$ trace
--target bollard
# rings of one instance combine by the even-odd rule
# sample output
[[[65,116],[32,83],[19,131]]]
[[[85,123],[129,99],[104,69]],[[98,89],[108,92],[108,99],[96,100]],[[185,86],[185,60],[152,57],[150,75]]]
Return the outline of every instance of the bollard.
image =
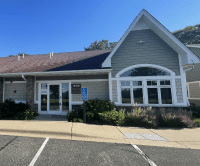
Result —
[[[85,124],[86,122],[86,103],[84,99],[83,104],[83,118]]]

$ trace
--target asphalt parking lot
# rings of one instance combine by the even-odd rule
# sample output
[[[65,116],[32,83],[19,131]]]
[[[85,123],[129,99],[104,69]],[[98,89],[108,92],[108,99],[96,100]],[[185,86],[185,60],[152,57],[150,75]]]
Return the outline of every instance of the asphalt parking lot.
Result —
[[[97,166],[101,165],[105,166],[110,165],[133,165],[135,166],[140,165],[144,166],[149,164],[144,158],[132,145],[124,144],[109,143],[91,142],[70,140],[54,139],[49,139],[48,141],[37,158],[35,156],[41,148],[47,138],[38,138],[28,137],[12,136],[0,135],[0,165],[4,166],[23,165],[30,165],[33,159],[35,159],[34,166],[52,166],[57,165],[61,166],[68,165],[77,165],[86,166],[93,165]],[[138,148],[152,161],[157,165],[170,165],[177,166],[179,165],[184,166],[188,165],[195,166],[200,165],[200,150],[172,148],[149,146],[137,145]]]

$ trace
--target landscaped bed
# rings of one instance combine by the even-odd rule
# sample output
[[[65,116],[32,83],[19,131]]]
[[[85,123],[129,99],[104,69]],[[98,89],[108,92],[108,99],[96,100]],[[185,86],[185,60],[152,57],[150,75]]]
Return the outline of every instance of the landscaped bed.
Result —
[[[180,108],[156,108],[146,107],[140,108],[142,107],[133,106],[131,111],[128,112],[124,109],[118,109],[114,104],[109,101],[105,100],[100,100],[97,99],[93,100],[89,100],[85,102],[86,108],[86,123],[106,125],[130,126],[137,127],[155,128],[164,127],[172,127],[187,128],[200,127],[200,119],[198,119],[199,111],[200,109],[192,105],[191,107],[186,109]],[[82,109],[78,111],[73,111],[68,114],[68,121],[77,122],[84,122],[83,117],[83,106]]]
[[[11,99],[7,99],[2,103],[0,103],[0,119],[7,120],[30,120],[35,118],[38,114],[39,113],[35,110],[30,109],[30,106],[28,104],[20,103],[15,103],[15,101]]]

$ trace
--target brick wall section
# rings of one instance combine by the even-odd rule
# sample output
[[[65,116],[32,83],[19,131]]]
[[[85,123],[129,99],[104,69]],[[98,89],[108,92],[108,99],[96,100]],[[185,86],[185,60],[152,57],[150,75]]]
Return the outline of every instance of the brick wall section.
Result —
[[[0,103],[3,102],[3,78],[0,78]]]
[[[11,98],[16,101],[26,101],[26,83],[5,83],[5,92],[4,94],[5,100]],[[16,90],[16,93],[13,92]]]
[[[93,99],[97,98],[103,100],[109,100],[109,90],[108,81],[101,81],[97,82],[72,82],[72,84],[81,84],[82,89],[83,88],[87,88],[88,92],[87,91],[88,95],[88,101],[89,99]],[[72,101],[81,101],[81,94],[72,94]]]
[[[33,109],[37,109],[37,104],[34,104],[34,77],[33,76],[30,76],[26,77],[26,101],[29,105],[30,103],[31,108]]]
[[[117,81],[112,81],[112,96],[113,102],[118,102],[117,91]]]
[[[181,79],[175,79],[176,85],[176,93],[177,99],[177,103],[183,103],[184,102],[183,99],[183,95],[182,88]]]

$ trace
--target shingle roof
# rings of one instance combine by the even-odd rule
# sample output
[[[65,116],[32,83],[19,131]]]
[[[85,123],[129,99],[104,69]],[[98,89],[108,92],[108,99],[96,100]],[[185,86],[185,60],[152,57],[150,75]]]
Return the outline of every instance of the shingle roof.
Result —
[[[110,53],[111,52],[107,52],[97,56],[95,56],[82,60],[72,63],[68,64],[55,68],[48,70],[49,71],[57,71],[74,70],[78,70],[95,69],[99,69],[104,60],[105,60]]]
[[[45,71],[62,66],[77,61],[106,53],[110,53],[112,51],[110,50],[97,50],[93,51],[87,51],[77,52],[59,53],[55,53],[54,52],[53,57],[51,60],[49,54],[35,55],[25,56],[24,59],[21,57],[20,56],[20,61],[18,61],[18,57],[4,57],[0,58],[0,73],[20,73],[25,72],[23,73],[30,72],[40,72]]]

